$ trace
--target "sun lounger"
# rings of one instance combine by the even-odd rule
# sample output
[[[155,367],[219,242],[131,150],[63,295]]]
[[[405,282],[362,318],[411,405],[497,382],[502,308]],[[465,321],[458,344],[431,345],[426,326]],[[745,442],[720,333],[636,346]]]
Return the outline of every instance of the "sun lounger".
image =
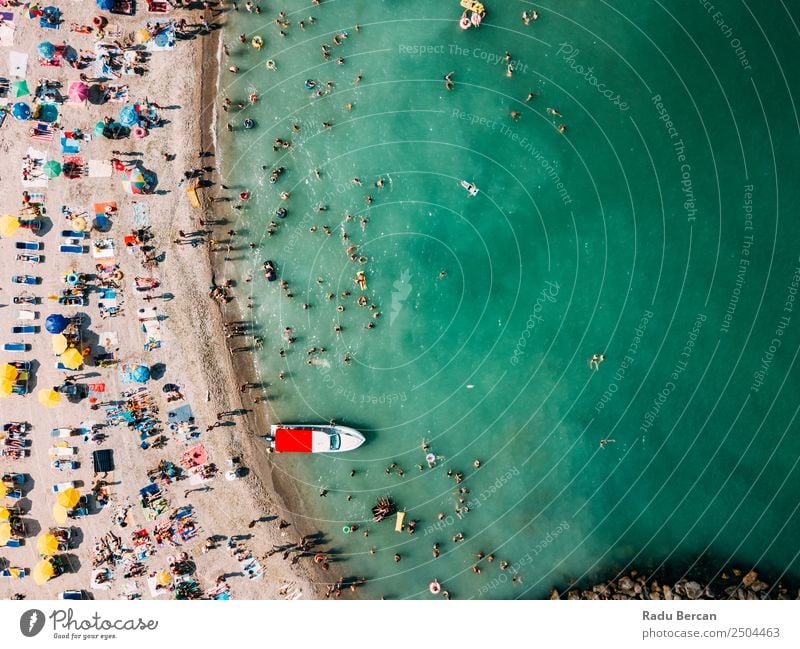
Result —
[[[39,333],[39,327],[31,325],[27,325],[23,326],[12,326],[12,334],[23,335],[31,335]]]
[[[89,236],[87,232],[79,232],[71,230],[62,230],[60,234],[63,238],[72,239],[76,239],[81,240],[85,239]]]
[[[59,251],[63,253],[72,254],[83,254],[88,251],[85,246],[75,245],[67,245],[63,244],[59,246]]]
[[[3,347],[4,351],[11,352],[26,352],[30,350],[30,344],[18,342],[19,343],[4,343]]]
[[[13,567],[9,567],[0,571],[0,576],[11,579],[24,579],[26,575],[25,568]]]

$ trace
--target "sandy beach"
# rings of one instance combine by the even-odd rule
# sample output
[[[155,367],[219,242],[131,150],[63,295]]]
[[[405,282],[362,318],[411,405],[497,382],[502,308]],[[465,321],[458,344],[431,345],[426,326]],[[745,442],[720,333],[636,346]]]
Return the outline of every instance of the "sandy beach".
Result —
[[[23,190],[41,194],[43,228],[36,233],[21,229],[0,241],[4,272],[0,280],[2,342],[24,341],[32,346],[28,352],[3,352],[2,362],[25,361],[32,363],[26,393],[0,399],[0,420],[30,423],[26,457],[0,459],[3,473],[25,475],[21,499],[0,503],[16,510],[23,537],[18,547],[0,547],[0,568],[22,568],[29,574],[23,579],[2,579],[0,596],[49,599],[66,590],[85,590],[96,599],[174,597],[178,579],[191,583],[191,596],[245,598],[314,598],[310,556],[296,548],[302,537],[271,487],[266,447],[253,436],[266,425],[253,410],[256,392],[240,386],[252,379],[249,360],[239,357],[236,369],[226,343],[222,322],[240,320],[234,301],[221,306],[209,297],[209,286],[225,280],[211,271],[208,239],[224,237],[224,222],[208,208],[215,189],[213,135],[219,32],[208,33],[201,26],[202,10],[172,10],[157,18],[186,19],[189,25],[173,50],[148,52],[144,74],[124,75],[107,83],[128,85],[128,103],[62,103],[51,141],[33,140],[28,134],[34,123],[7,117],[0,133],[2,194],[0,213],[19,215]],[[80,142],[80,166],[105,169],[113,158],[129,169],[136,164],[157,176],[155,191],[133,196],[123,192],[120,171],[73,178],[34,179],[35,187],[24,187],[20,171],[26,151],[61,161],[60,138],[66,132],[92,133],[96,122],[115,116],[121,107],[147,99],[156,106],[163,123],[141,139],[109,139],[101,135]],[[21,7],[3,9],[13,15],[13,36],[4,37],[0,56],[9,62],[12,52],[27,54],[27,69],[21,71],[32,90],[41,77],[59,81],[63,95],[81,73],[68,65],[41,67],[36,48],[41,41],[66,42],[78,51],[91,50],[97,40],[93,34],[71,31],[70,25],[90,25],[99,12],[93,2],[66,4],[59,32],[44,29]],[[38,586],[31,574],[40,559],[36,540],[56,525],[52,512],[57,498],[52,485],[74,480],[82,495],[104,487],[109,501],[102,507],[91,497],[87,515],[65,522],[71,530],[70,548],[56,554],[64,559],[67,571]],[[74,404],[62,401],[51,409],[39,404],[38,392],[64,383],[66,373],[58,368],[44,319],[53,313],[81,317],[79,349],[90,349],[75,384],[105,387]],[[102,423],[105,411],[120,406],[123,391],[147,390],[147,408],[164,436],[160,447],[141,448],[138,433],[121,424],[100,429],[105,439],[92,441],[91,422]],[[116,202],[109,232],[90,232],[85,255],[60,252],[62,230],[71,228],[61,206],[91,219],[93,204]],[[151,482],[148,476],[163,461],[182,468],[183,473],[214,473],[209,479],[155,480],[165,507],[154,519],[145,515],[139,492]],[[113,256],[102,257],[102,264],[115,264],[116,304],[98,295],[93,241],[113,239]],[[106,13],[105,39],[125,46],[153,15],[140,10],[132,17]],[[65,440],[77,450],[78,469],[53,469],[51,429],[83,427],[84,431]],[[48,297],[60,294],[68,272],[88,274],[88,305],[65,306]],[[209,186],[197,191],[203,207],[193,210],[187,196],[184,172],[191,170]],[[41,263],[15,262],[15,242],[39,242]],[[92,452],[111,449],[116,469],[104,477],[93,473]],[[11,333],[21,311],[34,311],[37,334],[16,336]],[[124,367],[147,366],[153,374],[146,383],[124,383]],[[189,405],[193,420],[170,431],[170,412]],[[12,273],[39,276],[41,283],[28,287],[11,282]],[[39,304],[12,304],[12,297],[24,290],[40,298]],[[191,468],[185,454],[201,443],[203,465]],[[96,365],[97,353],[113,354],[116,364],[106,368]],[[161,345],[146,352],[143,326]],[[160,284],[152,290],[136,290],[136,277]],[[210,10],[204,19],[218,25],[223,19]],[[106,560],[97,559],[96,544],[103,543]],[[131,240],[141,228],[150,241]],[[240,470],[241,478],[225,479],[230,470]],[[174,525],[158,542],[157,532]],[[94,63],[82,73],[94,77]],[[287,560],[304,553],[303,561]],[[179,386],[165,393],[163,385]]]

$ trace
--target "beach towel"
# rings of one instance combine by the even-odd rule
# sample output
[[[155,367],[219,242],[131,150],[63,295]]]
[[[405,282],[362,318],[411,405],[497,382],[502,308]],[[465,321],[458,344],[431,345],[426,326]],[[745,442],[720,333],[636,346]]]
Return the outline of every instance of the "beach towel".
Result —
[[[104,178],[111,177],[113,169],[110,160],[89,160],[88,165],[88,176],[91,178]]]
[[[52,6],[43,8],[39,23],[40,27],[44,29],[53,29],[57,30],[60,29],[61,21],[61,12],[57,7]]]
[[[22,174],[26,165],[23,160],[21,168],[22,186],[27,188],[38,187],[46,187],[48,182],[47,178],[43,172],[43,168],[48,158],[45,153],[29,147],[26,153],[29,158],[34,161],[33,169],[29,172],[26,179]]]
[[[8,47],[13,45],[15,29],[14,18],[14,14],[9,12],[0,12],[0,18],[2,18],[2,24],[0,24],[0,46]]]
[[[114,257],[114,239],[106,238],[104,239],[95,240],[93,244],[93,257],[96,259],[108,259]]]
[[[149,208],[147,204],[135,202],[133,204],[133,222],[137,227],[142,228],[146,227],[150,225]]]
[[[54,130],[47,122],[36,122],[31,127],[31,139],[48,142],[53,141],[54,137]]]
[[[27,67],[28,55],[22,52],[10,51],[9,54],[9,76],[17,78],[25,78],[27,73]]]
[[[176,46],[176,34],[171,20],[158,20],[149,22],[150,27],[151,37],[145,45],[146,50],[152,52],[174,50]]]
[[[98,344],[103,348],[106,353],[114,352],[119,347],[119,341],[118,334],[112,330],[98,333]]]
[[[62,154],[76,154],[80,152],[80,147],[79,140],[72,139],[65,136],[61,136],[60,141]]]
[[[129,99],[128,85],[114,84],[107,86],[108,97],[107,101],[114,103],[126,103]]]

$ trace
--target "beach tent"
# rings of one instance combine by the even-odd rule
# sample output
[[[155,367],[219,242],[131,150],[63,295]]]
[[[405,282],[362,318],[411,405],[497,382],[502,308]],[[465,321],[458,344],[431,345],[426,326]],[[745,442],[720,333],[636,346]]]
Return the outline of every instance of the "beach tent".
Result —
[[[21,121],[29,119],[31,115],[31,110],[27,103],[22,102],[18,102],[13,105],[11,111],[13,117],[16,119]]]
[[[35,583],[40,586],[47,582],[51,578],[56,574],[53,566],[49,560],[42,560],[34,566],[32,573]]]
[[[150,188],[150,184],[142,170],[137,167],[130,170],[123,175],[122,182],[123,188],[130,194],[136,195],[139,194],[147,194]]]
[[[47,533],[37,538],[37,549],[40,555],[48,556],[57,552],[59,543],[57,538],[52,533]]]
[[[14,92],[14,97],[16,98],[26,96],[30,94],[29,87],[26,80],[20,80],[13,83]]]
[[[118,122],[124,126],[129,127],[139,124],[139,116],[135,105],[126,105],[121,108],[119,112]]]
[[[70,84],[68,91],[68,96],[71,101],[77,103],[82,102],[87,100],[89,92],[89,86],[82,82],[74,82]]]
[[[142,365],[138,365],[133,368],[131,375],[134,381],[142,383],[147,382],[150,378],[150,370],[146,366]]]
[[[89,87],[87,94],[87,99],[90,104],[97,105],[102,105],[107,101],[108,95],[107,91],[103,85],[96,84]]]
[[[77,348],[72,347],[64,351],[58,358],[59,362],[65,367],[70,370],[77,370],[83,363],[83,356]]]
[[[63,334],[59,333],[52,337],[52,345],[53,353],[57,355],[62,354],[66,350],[68,346],[68,342],[66,338]]]
[[[52,512],[55,522],[60,525],[64,525],[68,517],[68,509],[63,506],[59,504],[53,506]]]
[[[38,400],[41,405],[51,408],[57,406],[61,400],[61,396],[58,392],[51,388],[52,389],[43,389],[38,392]]]
[[[46,331],[52,334],[60,334],[66,329],[69,324],[69,319],[60,314],[49,314],[45,321],[45,327]]]
[[[43,170],[46,177],[52,179],[58,177],[62,172],[62,165],[58,161],[54,160],[49,160],[44,166]]]
[[[92,455],[94,472],[96,473],[105,473],[113,471],[115,467],[113,456],[113,451],[110,449],[100,450],[94,451]]]
[[[43,58],[49,60],[54,59],[56,52],[56,47],[51,43],[46,41],[38,44],[37,49],[38,55]]]

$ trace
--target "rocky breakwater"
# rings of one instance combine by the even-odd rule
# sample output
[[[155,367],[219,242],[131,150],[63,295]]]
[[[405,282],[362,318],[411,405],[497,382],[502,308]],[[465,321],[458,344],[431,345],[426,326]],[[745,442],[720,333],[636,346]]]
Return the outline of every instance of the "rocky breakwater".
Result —
[[[800,599],[800,589],[780,583],[772,585],[759,578],[759,574],[754,569],[746,573],[735,568],[729,572],[723,572],[710,583],[704,583],[684,577],[671,584],[659,582],[653,575],[647,576],[634,570],[610,580],[596,584],[587,589],[571,588],[561,591],[555,588],[551,592],[550,599],[585,600],[764,600],[768,599],[777,600]]]

